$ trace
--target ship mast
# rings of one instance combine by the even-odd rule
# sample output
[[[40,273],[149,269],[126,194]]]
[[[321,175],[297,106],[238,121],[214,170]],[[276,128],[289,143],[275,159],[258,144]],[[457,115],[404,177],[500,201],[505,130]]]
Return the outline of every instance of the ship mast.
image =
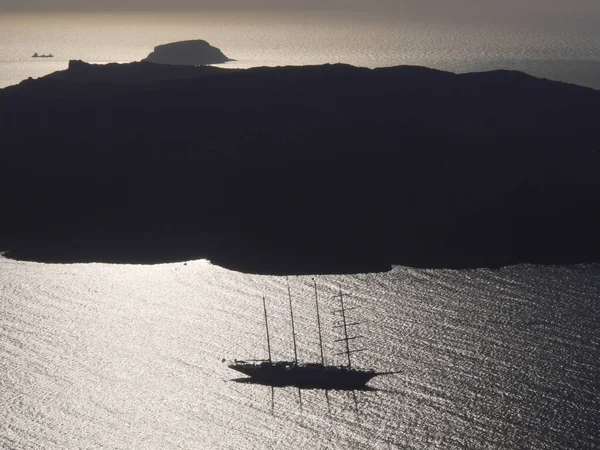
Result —
[[[270,337],[268,323],[267,313],[265,297],[263,294],[263,301],[264,315],[265,321],[266,333],[268,349],[268,359],[269,363],[272,363],[272,359],[270,341]]]
[[[290,311],[291,318],[292,334],[293,339],[294,357],[295,364],[297,367],[298,363],[297,351],[296,338],[295,331],[294,318],[292,305],[292,301],[290,288],[289,281],[288,277],[286,277],[288,292]]]
[[[343,338],[335,340],[335,342],[339,342],[344,341],[345,343],[346,350],[339,355],[344,354],[347,356],[347,365],[350,370],[352,368],[351,353],[361,351],[365,349],[357,349],[351,350],[350,348],[349,341],[363,337],[361,336],[348,336],[348,328],[352,326],[359,325],[359,322],[348,323],[345,312],[347,311],[344,304],[343,293],[340,285],[339,291],[339,295],[333,297],[339,297],[341,306],[341,310],[340,310],[342,317],[342,323],[336,327],[343,327],[344,336]],[[355,309],[354,307],[349,309]]]
[[[348,331],[347,329],[348,327],[345,314],[345,311],[343,299],[343,294],[340,286],[340,298],[342,317],[343,323],[344,337],[348,362],[348,367],[351,368],[351,361],[349,343]]]
[[[313,277],[314,288],[315,292],[315,298],[316,308],[317,320],[319,336],[320,352],[321,359],[321,363],[323,366],[325,365],[323,348],[322,333],[320,318],[319,309],[318,297],[316,281]]]

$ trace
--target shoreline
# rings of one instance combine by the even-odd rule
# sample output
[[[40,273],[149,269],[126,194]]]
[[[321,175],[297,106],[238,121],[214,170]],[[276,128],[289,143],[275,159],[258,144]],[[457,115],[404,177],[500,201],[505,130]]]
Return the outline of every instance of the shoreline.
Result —
[[[584,264],[600,264],[600,261],[589,258],[564,257],[511,260],[500,258],[494,261],[490,259],[468,260],[430,257],[427,264],[424,258],[404,258],[400,259],[370,256],[363,258],[358,255],[343,260],[330,254],[312,255],[301,255],[297,258],[290,258],[288,253],[270,254],[268,259],[261,259],[259,250],[244,255],[230,251],[217,252],[195,248],[184,249],[175,247],[168,249],[163,247],[153,248],[141,244],[117,251],[105,242],[67,245],[56,242],[52,244],[44,243],[37,245],[31,243],[2,250],[0,256],[15,261],[51,264],[93,264],[152,265],[178,263],[203,260],[225,269],[247,274],[279,276],[322,275],[343,275],[365,273],[383,273],[391,271],[396,266],[400,266],[433,270],[458,270],[497,269],[524,264],[551,266],[566,266]]]
[[[361,261],[357,258],[343,260],[330,255],[301,256],[295,260],[283,255],[272,255],[267,259],[261,258],[261,251],[256,251],[242,256],[231,249],[220,252],[191,248],[187,249],[175,246],[169,249],[162,246],[152,249],[141,242],[116,252],[111,245],[102,242],[82,244],[78,242],[71,245],[59,243],[33,245],[29,244],[11,247],[0,252],[4,258],[16,261],[52,264],[91,264],[95,263],[132,265],[153,265],[175,263],[181,263],[198,260],[207,260],[212,264],[230,270],[248,274],[282,276],[287,275],[334,275],[364,273],[382,273],[392,270],[393,265],[387,261],[370,258]]]

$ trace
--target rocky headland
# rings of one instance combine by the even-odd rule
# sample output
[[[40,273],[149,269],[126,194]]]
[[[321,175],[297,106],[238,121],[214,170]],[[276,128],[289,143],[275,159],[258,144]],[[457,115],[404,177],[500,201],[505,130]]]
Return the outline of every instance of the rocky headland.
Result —
[[[0,165],[3,169],[0,185],[3,194],[0,246],[12,258],[53,262],[94,261],[150,263],[202,258],[239,271],[270,273],[325,273],[387,270],[392,264],[455,268],[505,265],[526,262],[556,264],[600,261],[600,175],[599,91],[508,71],[462,74],[405,66],[371,70],[338,64],[334,65],[229,70],[212,67],[166,66],[148,62],[101,66],[72,61],[68,70],[0,90]]]

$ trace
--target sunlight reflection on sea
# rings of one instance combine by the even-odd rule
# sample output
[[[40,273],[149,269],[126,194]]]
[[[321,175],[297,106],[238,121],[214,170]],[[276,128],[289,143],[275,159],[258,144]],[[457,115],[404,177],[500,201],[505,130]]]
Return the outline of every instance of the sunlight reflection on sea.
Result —
[[[54,265],[0,260],[0,366],[3,372],[0,381],[0,446],[10,448],[284,448],[592,448],[600,446],[597,424],[600,419],[600,336],[596,301],[600,292],[600,269],[596,264],[567,267],[518,266],[495,270],[418,270],[396,266],[390,273],[318,277],[326,356],[329,364],[343,363],[332,315],[337,305],[331,297],[341,282],[360,327],[364,352],[356,354],[355,365],[383,370],[398,369],[403,373],[370,381],[375,392],[348,392],[298,391],[292,388],[276,388],[273,397],[268,387],[231,382],[239,376],[220,360],[266,357],[261,296],[266,295],[275,359],[291,359],[292,351],[286,280],[282,277],[245,275],[213,266],[205,261],[149,266],[94,264]],[[318,361],[319,351],[311,276],[289,278],[294,305],[299,356],[302,361]]]
[[[8,16],[0,18],[0,87],[15,84],[28,77],[36,77],[66,68],[69,60],[76,59],[98,63],[138,61],[148,55],[156,45],[187,39],[204,39],[235,60],[223,67],[242,68],[263,66],[319,64],[340,62],[373,68],[406,64],[419,65],[458,72],[489,70],[502,68],[526,71],[534,75],[600,88],[600,26],[595,22],[556,26],[511,24],[495,25],[416,23],[396,21],[351,20],[347,18],[317,18],[301,16],[213,14],[167,15],[100,14],[94,15]],[[34,52],[55,54],[52,60],[31,60]]]

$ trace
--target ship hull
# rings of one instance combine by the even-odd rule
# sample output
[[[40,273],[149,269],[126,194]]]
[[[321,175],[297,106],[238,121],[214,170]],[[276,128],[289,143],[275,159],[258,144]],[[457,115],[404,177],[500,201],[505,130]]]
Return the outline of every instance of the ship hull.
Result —
[[[297,365],[292,362],[281,362],[273,363],[267,362],[257,363],[237,362],[229,365],[230,368],[246,375],[253,381],[257,383],[280,387],[291,386],[310,389],[362,389],[374,377],[380,374],[374,371],[367,371],[336,366],[325,366],[318,364]]]

